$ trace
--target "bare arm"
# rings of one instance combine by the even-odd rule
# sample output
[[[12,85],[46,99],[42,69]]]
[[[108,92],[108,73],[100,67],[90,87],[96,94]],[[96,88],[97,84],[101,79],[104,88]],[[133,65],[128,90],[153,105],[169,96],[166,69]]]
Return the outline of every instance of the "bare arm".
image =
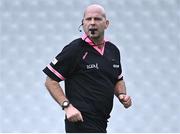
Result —
[[[132,104],[131,97],[127,95],[126,90],[126,88],[124,80],[121,80],[116,83],[114,92],[117,97],[122,104],[123,104],[125,108],[129,108]]]
[[[62,103],[66,100],[68,100],[65,95],[62,88],[58,82],[48,77],[47,76],[45,83],[45,85],[51,95],[58,104],[62,105]],[[81,115],[80,111],[75,108],[71,103],[69,106],[70,107],[68,107],[64,109],[66,113],[67,119],[70,121],[74,122],[79,121],[83,121],[82,115]]]
[[[69,100],[65,97],[65,95],[62,88],[61,87],[57,81],[55,81],[52,79],[48,77],[47,76],[45,83],[45,85],[49,92],[56,102],[60,105],[62,105],[62,104],[65,100]]]

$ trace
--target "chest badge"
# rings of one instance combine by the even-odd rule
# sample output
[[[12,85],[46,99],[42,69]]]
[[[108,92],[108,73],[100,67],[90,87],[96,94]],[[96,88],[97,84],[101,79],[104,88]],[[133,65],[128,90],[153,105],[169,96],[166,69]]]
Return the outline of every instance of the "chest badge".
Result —
[[[94,64],[90,64],[86,65],[87,70],[88,69],[91,69],[96,68],[94,69],[99,69],[98,63]]]

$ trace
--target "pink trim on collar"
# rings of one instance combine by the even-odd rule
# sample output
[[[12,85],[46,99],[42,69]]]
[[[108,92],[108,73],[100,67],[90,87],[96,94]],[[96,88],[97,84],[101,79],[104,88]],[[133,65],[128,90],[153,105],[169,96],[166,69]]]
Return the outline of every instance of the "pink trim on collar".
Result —
[[[92,42],[90,38],[86,36],[88,35],[84,33],[81,38],[84,40],[85,38],[86,40],[86,42]],[[110,41],[106,38],[104,38],[104,41],[106,42]]]
[[[104,52],[105,44],[104,47],[101,49],[99,49],[97,45],[96,47],[95,45],[89,37],[85,34],[83,34],[82,37],[82,39],[90,45],[102,55],[104,54]],[[106,42],[109,40],[105,39],[103,40]]]

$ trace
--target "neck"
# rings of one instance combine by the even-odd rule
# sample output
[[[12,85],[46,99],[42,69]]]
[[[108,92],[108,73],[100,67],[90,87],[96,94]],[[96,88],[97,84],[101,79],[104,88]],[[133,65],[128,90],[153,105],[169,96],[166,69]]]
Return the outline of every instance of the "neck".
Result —
[[[99,47],[100,48],[101,48],[105,45],[104,36],[97,38],[91,38],[91,39],[95,45]]]

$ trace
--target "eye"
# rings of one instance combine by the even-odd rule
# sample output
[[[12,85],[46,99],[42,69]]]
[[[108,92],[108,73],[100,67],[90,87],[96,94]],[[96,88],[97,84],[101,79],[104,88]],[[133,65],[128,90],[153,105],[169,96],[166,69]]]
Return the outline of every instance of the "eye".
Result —
[[[89,17],[85,19],[85,20],[89,21],[93,18]]]
[[[95,17],[94,20],[99,21],[101,21],[103,19],[99,17]]]

